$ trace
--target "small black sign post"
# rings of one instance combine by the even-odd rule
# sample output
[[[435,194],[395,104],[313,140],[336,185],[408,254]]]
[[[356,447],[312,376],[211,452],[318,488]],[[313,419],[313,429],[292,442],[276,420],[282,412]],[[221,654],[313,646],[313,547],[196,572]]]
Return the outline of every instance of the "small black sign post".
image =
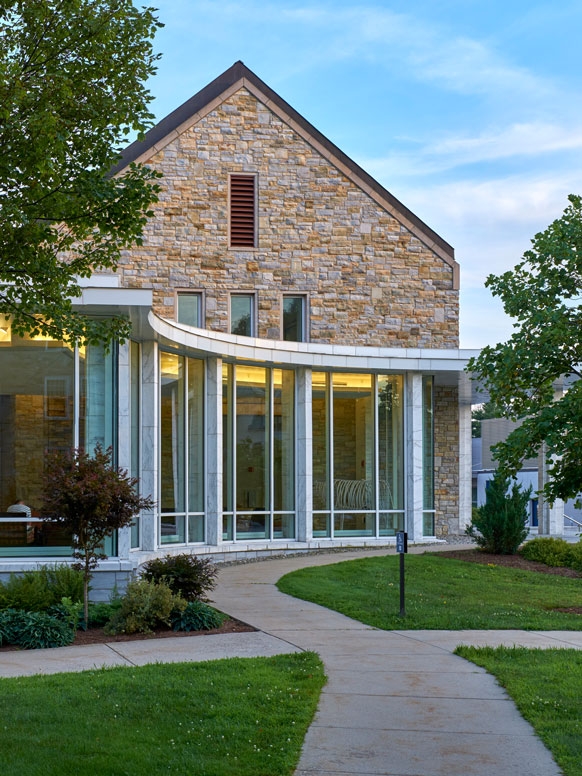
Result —
[[[406,613],[405,610],[405,569],[404,556],[407,551],[407,532],[401,531],[396,533],[396,549],[400,556],[400,616],[404,617]]]

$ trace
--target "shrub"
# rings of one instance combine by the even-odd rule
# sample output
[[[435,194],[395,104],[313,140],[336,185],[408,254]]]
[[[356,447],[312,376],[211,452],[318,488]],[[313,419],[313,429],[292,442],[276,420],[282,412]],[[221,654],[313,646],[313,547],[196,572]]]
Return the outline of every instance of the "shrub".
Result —
[[[526,543],[520,552],[526,559],[543,563],[550,566],[571,568],[582,573],[582,545],[579,541],[577,544],[571,544],[560,538],[546,537],[540,537]]]
[[[484,551],[496,554],[515,554],[528,535],[528,529],[525,523],[527,516],[527,506],[531,492],[531,487],[523,492],[520,487],[515,481],[508,495],[509,479],[501,475],[498,470],[490,483],[486,493],[486,503],[474,511],[471,524],[466,528],[466,533],[473,538]]]
[[[105,631],[110,634],[125,633],[150,633],[158,627],[170,627],[174,613],[182,611],[187,604],[180,596],[173,594],[169,586],[162,582],[153,582],[146,579],[132,580],[128,586],[125,594],[122,598],[120,607],[105,627]]]
[[[3,606],[7,608],[31,611],[44,611],[57,602],[57,600],[48,586],[46,578],[40,571],[26,571],[21,574],[11,574],[8,582],[4,583],[3,594]]]
[[[84,585],[83,575],[81,571],[66,563],[46,565],[39,568],[39,573],[43,574],[47,582],[49,588],[58,602],[67,597],[74,602],[79,602],[83,601]]]
[[[555,567],[568,566],[571,555],[571,545],[563,539],[546,537],[540,537],[526,543],[519,553],[528,560],[540,562],[546,565]]]
[[[7,608],[20,609],[28,611],[45,611],[61,602],[63,598],[68,598],[75,602],[83,599],[83,578],[81,573],[66,564],[40,566],[36,571],[27,571],[20,574],[11,574],[9,581],[0,587],[0,608]]]
[[[52,605],[46,613],[66,623],[74,632],[81,626],[86,630],[86,626],[80,615],[83,609],[83,601],[78,601],[74,602],[68,597],[64,596],[59,604]]]
[[[180,595],[185,601],[208,600],[205,594],[215,587],[218,570],[215,564],[209,559],[202,559],[187,553],[173,555],[168,555],[163,558],[156,558],[146,562],[142,568],[142,575],[145,579],[156,582],[163,582],[168,585],[173,592]]]
[[[122,598],[117,598],[109,602],[89,603],[89,627],[99,628],[105,626],[121,607]]]
[[[173,617],[173,629],[176,631],[188,631],[209,630],[220,627],[224,620],[225,616],[207,604],[201,601],[194,601],[187,604],[185,609]]]
[[[64,622],[43,612],[27,612],[20,610],[6,609],[0,612],[0,641],[4,644],[12,644],[27,649],[53,648],[71,644],[74,638],[74,631]]]

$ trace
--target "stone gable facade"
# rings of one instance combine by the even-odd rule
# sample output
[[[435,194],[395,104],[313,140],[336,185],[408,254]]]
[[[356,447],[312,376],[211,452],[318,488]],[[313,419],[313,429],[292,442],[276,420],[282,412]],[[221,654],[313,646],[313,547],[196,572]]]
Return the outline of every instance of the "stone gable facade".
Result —
[[[205,327],[216,332],[229,332],[229,292],[256,292],[259,338],[281,339],[281,294],[289,292],[307,295],[309,341],[316,343],[408,348],[458,348],[458,291],[455,287],[454,269],[271,110],[243,86],[146,160],[148,164],[163,173],[161,196],[144,234],[143,245],[125,254],[120,270],[123,286],[153,288],[155,312],[165,318],[175,319],[175,289],[204,291]],[[258,248],[248,250],[229,248],[229,175],[235,172],[256,174]]]
[[[301,116],[239,61],[127,148],[113,174],[121,173],[130,162],[145,163],[162,173],[160,197],[145,228],[142,243],[125,252],[116,273],[88,279],[75,306],[87,315],[129,315],[132,337],[106,355],[50,342],[48,362],[43,341],[23,343],[9,335],[0,351],[0,422],[3,444],[0,460],[0,498],[6,504],[23,495],[38,517],[41,467],[32,451],[115,443],[117,463],[139,479],[142,494],[150,495],[155,506],[142,512],[132,529],[121,529],[99,569],[99,590],[118,584],[151,557],[186,551],[223,559],[344,546],[386,546],[404,529],[413,544],[460,533],[470,518],[470,473],[460,455],[470,428],[470,407],[464,399],[462,371],[471,355],[459,350],[459,270],[452,247]],[[34,567],[39,558],[68,557],[70,550],[62,536],[48,542],[28,527],[14,536],[9,523],[0,524],[0,575]],[[232,198],[247,216],[236,222],[250,248],[230,247]],[[304,298],[303,317],[293,305],[282,333],[285,294]],[[247,327],[248,298],[231,305],[232,294],[247,294],[255,300],[255,329]],[[182,299],[183,292],[197,292],[197,299]]]

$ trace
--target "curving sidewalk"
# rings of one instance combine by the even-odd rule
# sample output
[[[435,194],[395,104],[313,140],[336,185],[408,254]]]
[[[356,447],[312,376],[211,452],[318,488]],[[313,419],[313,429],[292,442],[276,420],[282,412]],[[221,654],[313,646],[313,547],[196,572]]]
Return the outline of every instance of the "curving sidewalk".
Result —
[[[294,599],[279,592],[274,583],[284,574],[301,567],[319,565],[387,553],[383,550],[353,554],[304,556],[224,568],[213,600],[221,609],[296,648],[318,651],[324,662],[328,677],[314,721],[307,734],[296,776],[466,776],[557,776],[561,772],[550,754],[518,712],[507,695],[486,672],[451,653],[458,644],[491,645],[556,646],[582,648],[582,632],[466,631],[411,631],[389,632],[377,630],[311,603]]]
[[[582,632],[468,631],[380,631],[316,605],[285,596],[274,585],[282,575],[299,568],[385,554],[385,549],[326,555],[302,555],[222,568],[213,598],[216,607],[258,628],[259,632],[220,635],[197,638],[156,639],[91,646],[0,653],[0,677],[84,670],[102,666],[205,660],[239,656],[244,657],[264,656],[312,649],[322,656],[328,677],[315,718],[307,734],[296,776],[537,776],[558,776],[562,772],[497,682],[483,670],[452,654],[457,644],[582,648]]]

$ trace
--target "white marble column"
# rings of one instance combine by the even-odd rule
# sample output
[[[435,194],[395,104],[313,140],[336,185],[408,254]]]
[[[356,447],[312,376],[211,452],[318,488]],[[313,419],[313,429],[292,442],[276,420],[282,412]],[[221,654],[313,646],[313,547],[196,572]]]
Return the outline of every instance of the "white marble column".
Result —
[[[544,496],[542,490],[546,483],[550,480],[549,467],[546,461],[546,446],[544,443],[539,456],[538,473],[538,488],[540,492],[538,503],[538,531],[541,535],[550,536],[562,536],[564,524],[564,503],[562,499],[557,499],[551,504]]]
[[[142,431],[141,438],[141,491],[144,496],[151,496],[155,503],[152,510],[142,512],[141,523],[141,549],[147,551],[153,551],[157,549],[158,541],[158,521],[157,517],[159,509],[158,469],[159,451],[159,382],[158,349],[157,342],[145,342],[142,346],[142,369],[141,373],[142,381],[141,404]]]
[[[313,508],[312,485],[312,373],[310,368],[299,368],[296,373],[297,379],[297,417],[296,430],[297,436],[296,449],[297,453],[296,470],[297,483],[296,492],[297,537],[298,541],[309,542],[313,537]]]
[[[472,443],[471,424],[472,420],[471,407],[471,380],[465,372],[460,372],[458,392],[459,400],[459,534],[464,534],[466,527],[471,523],[472,515]]]
[[[222,358],[208,358],[207,363],[206,396],[206,532],[206,543],[210,545],[219,545],[222,541],[223,481],[223,474],[222,415]]]
[[[405,448],[406,464],[406,523],[405,527],[410,541],[420,540],[423,535],[423,445],[422,430],[423,426],[422,401],[422,375],[418,373],[406,373],[406,444]]]
[[[131,399],[130,380],[130,343],[127,341],[118,347],[118,376],[117,399],[118,423],[117,446],[117,459],[119,467],[131,472],[131,410],[130,403]],[[118,558],[128,560],[131,547],[131,527],[118,530]]]

